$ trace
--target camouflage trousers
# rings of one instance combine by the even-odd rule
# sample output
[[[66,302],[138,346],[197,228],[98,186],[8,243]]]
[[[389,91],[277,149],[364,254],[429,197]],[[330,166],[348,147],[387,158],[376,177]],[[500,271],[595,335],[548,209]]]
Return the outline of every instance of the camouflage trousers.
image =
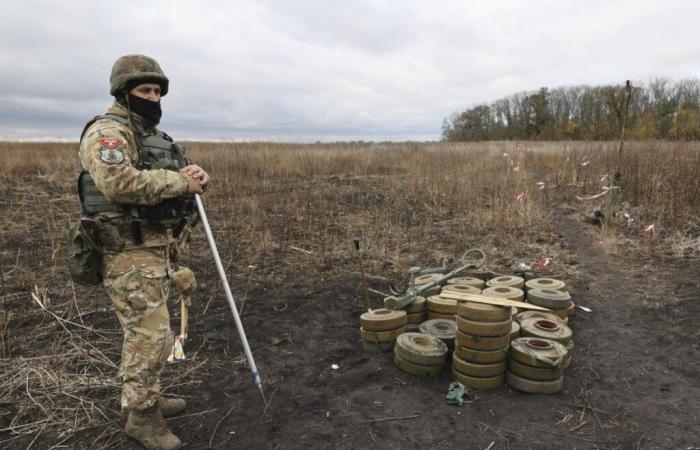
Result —
[[[129,410],[143,410],[157,403],[160,396],[160,374],[172,347],[174,340],[170,325],[167,301],[170,282],[168,275],[168,262],[167,247],[153,247],[129,250],[114,254],[106,254],[104,258],[104,283],[124,332],[121,363],[119,371],[122,382],[121,408]]]

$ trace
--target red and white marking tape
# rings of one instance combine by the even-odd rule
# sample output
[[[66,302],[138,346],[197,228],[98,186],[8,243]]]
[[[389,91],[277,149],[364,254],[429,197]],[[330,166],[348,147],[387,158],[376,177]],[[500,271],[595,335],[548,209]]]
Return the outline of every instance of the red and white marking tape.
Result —
[[[535,265],[538,270],[542,270],[548,266],[550,264],[551,260],[550,258],[546,257],[543,256]]]

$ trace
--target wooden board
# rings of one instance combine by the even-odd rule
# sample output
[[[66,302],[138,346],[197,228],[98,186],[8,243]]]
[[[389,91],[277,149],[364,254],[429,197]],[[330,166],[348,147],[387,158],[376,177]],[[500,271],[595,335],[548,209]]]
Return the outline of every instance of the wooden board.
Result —
[[[442,292],[439,296],[447,298],[471,302],[488,304],[500,306],[515,307],[525,309],[543,311],[550,311],[549,309],[529,303],[491,296],[479,294],[459,293],[449,292]]]

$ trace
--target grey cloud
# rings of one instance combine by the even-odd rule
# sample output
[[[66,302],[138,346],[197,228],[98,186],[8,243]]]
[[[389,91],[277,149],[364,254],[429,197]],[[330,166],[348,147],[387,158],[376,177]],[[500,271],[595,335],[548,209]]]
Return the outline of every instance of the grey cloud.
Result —
[[[700,44],[696,44],[695,3],[688,1],[530,1],[369,1],[222,1],[193,2],[186,0],[139,2],[132,0],[63,2],[27,0],[4,4],[0,32],[0,136],[75,136],[85,120],[103,111],[110,102],[108,82],[110,67],[118,55],[137,52],[156,56],[171,80],[171,93],[163,99],[163,128],[177,137],[260,138],[357,136],[438,138],[443,117],[479,102],[491,101],[518,91],[580,83],[605,83],[663,75],[679,78],[700,75]]]

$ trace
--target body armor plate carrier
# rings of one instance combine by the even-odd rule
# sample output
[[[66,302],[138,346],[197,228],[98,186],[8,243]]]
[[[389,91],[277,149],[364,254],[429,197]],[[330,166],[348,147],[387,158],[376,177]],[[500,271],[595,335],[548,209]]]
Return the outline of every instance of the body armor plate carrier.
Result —
[[[78,193],[82,216],[104,213],[119,213],[135,219],[150,221],[161,221],[188,217],[193,214],[195,206],[193,197],[187,197],[183,196],[165,200],[155,205],[150,206],[142,205],[118,204],[110,202],[97,187],[88,171],[82,168],[78,177]],[[188,165],[190,161],[185,158],[183,149],[166,134],[158,130],[153,133],[143,133],[130,127],[128,119],[114,114],[107,114],[101,116],[97,116],[87,123],[81,136],[81,140],[87,129],[96,121],[102,119],[108,119],[113,120],[133,130],[139,153],[139,160],[136,166],[137,170],[144,170],[163,169],[176,171]]]

